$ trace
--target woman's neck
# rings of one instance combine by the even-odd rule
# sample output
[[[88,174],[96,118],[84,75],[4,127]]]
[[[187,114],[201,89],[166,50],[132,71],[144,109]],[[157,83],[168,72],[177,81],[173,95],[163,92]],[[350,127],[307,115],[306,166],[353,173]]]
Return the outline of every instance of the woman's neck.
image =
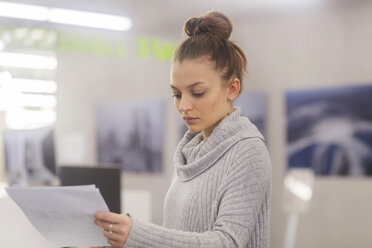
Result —
[[[210,136],[214,129],[220,122],[221,121],[225,118],[235,110],[232,105],[231,107],[225,116],[210,127],[202,131],[203,137],[203,139],[205,139],[209,137]]]

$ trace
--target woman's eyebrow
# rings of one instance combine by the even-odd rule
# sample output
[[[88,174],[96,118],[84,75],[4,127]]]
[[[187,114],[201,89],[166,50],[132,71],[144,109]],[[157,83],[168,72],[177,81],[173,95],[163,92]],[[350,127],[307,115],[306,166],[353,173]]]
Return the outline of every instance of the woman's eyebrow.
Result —
[[[204,82],[198,81],[194,83],[193,83],[185,88],[191,88],[198,85],[202,84],[206,84]],[[178,90],[178,88],[171,84],[172,85],[170,85],[172,89]]]
[[[175,90],[178,90],[178,88],[173,85],[170,85],[171,88]]]
[[[197,85],[204,84],[204,82],[198,81],[188,86],[187,87],[187,88],[191,88]]]

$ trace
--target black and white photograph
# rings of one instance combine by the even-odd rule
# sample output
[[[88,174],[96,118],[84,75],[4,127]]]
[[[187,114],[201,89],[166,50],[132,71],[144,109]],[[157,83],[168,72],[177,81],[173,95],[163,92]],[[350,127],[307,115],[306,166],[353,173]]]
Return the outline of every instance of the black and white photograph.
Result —
[[[22,186],[40,184],[51,184],[55,177],[56,170],[55,166],[54,137],[54,133],[52,127],[42,127],[42,128],[23,130],[5,130],[3,133],[5,152],[6,174],[10,184]]]
[[[164,126],[164,108],[162,100],[127,100],[129,101],[99,104],[96,108],[96,129],[97,145],[98,163],[102,166],[119,166],[123,171],[132,172],[136,172],[157,173],[162,171],[163,132]]]
[[[286,96],[287,122],[287,146],[288,168],[302,167],[313,168],[315,175],[330,176],[334,175],[345,176],[372,176],[372,85],[360,86],[320,89],[293,91],[287,91]]]

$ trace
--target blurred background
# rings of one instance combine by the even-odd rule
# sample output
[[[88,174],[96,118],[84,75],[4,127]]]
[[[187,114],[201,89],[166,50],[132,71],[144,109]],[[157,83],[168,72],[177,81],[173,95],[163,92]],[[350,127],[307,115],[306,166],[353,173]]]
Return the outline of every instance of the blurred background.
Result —
[[[258,126],[264,134],[271,157],[273,174],[271,217],[271,247],[330,248],[371,247],[372,214],[372,157],[372,0],[232,0],[228,1],[132,0],[19,0],[10,2],[0,2],[0,177],[2,185],[59,185],[59,166],[116,167],[121,169],[121,193],[122,211],[134,213],[146,221],[162,225],[163,201],[173,175],[173,153],[185,129],[174,106],[169,80],[172,51],[184,39],[183,24],[189,17],[197,17],[210,10],[221,10],[233,20],[234,28],[231,38],[245,51],[248,62],[248,75],[243,79],[244,90],[237,103]],[[112,24],[101,16],[85,15],[84,11],[115,16]],[[43,8],[25,9],[25,4],[38,6]],[[63,12],[72,9],[79,12]]]

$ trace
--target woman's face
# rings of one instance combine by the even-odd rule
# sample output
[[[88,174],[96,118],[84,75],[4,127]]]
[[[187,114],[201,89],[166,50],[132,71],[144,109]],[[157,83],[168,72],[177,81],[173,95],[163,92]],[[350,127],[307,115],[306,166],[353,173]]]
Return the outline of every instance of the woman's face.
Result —
[[[213,129],[232,109],[232,104],[228,100],[228,89],[223,82],[219,73],[214,70],[213,65],[206,57],[190,60],[184,60],[182,63],[178,62],[174,62],[171,69],[171,86],[174,96],[174,100],[176,107],[191,132],[197,132],[202,131],[204,138],[208,137],[211,133]]]

